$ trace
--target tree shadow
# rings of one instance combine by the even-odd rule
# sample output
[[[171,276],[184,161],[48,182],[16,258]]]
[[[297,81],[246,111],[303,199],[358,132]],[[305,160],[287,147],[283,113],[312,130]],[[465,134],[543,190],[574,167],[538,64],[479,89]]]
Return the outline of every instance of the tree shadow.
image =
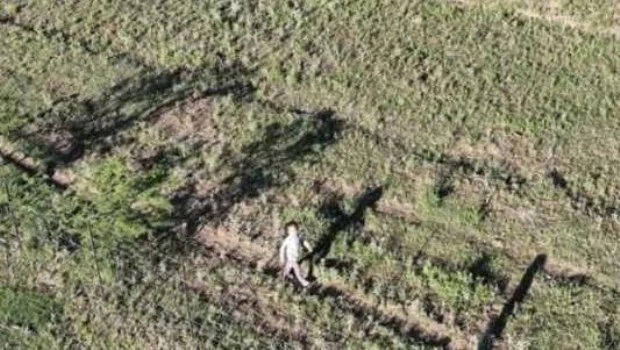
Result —
[[[135,76],[121,81],[96,98],[81,99],[78,94],[56,101],[51,108],[34,117],[33,121],[10,133],[10,138],[24,140],[41,156],[47,175],[52,175],[57,168],[70,165],[88,153],[106,154],[113,148],[129,141],[121,136],[122,131],[131,128],[136,122],[153,120],[180,101],[191,99],[199,99],[210,96],[232,95],[235,100],[250,99],[256,88],[246,80],[253,71],[234,61],[232,64],[220,64],[213,67],[203,66],[192,70],[181,68],[171,70],[142,72]]]
[[[523,302],[533,282],[535,276],[539,271],[543,269],[546,262],[547,256],[544,254],[539,254],[528,267],[519,284],[508,301],[507,301],[498,317],[490,322],[480,342],[479,349],[483,350],[492,349],[495,339],[501,338],[502,333],[506,326],[509,318],[513,315],[516,305]]]

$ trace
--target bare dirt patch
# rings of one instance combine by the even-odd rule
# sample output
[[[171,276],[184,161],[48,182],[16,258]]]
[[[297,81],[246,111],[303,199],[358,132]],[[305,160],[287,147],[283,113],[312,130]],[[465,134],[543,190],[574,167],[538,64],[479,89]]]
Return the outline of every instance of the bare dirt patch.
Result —
[[[513,219],[518,221],[522,224],[531,227],[541,224],[535,209],[523,206],[516,206],[508,204],[498,200],[491,201],[491,211],[499,218],[508,218]]]
[[[155,128],[162,131],[166,136],[177,140],[181,140],[189,138],[211,139],[217,137],[219,133],[212,120],[212,115],[214,111],[213,102],[213,98],[209,97],[205,97],[197,100],[186,101],[175,108],[172,108],[162,113],[154,124]]]
[[[36,174],[49,176],[50,182],[57,187],[64,189],[71,185],[75,180],[75,176],[71,170],[67,168],[49,168],[44,165],[42,161],[29,156],[17,150],[15,146],[0,135],[0,157],[6,161],[13,164],[19,168],[32,175]]]
[[[261,269],[265,267],[270,263],[275,266],[275,250],[270,251],[250,241],[250,239],[241,235],[233,233],[223,227],[211,227],[207,226],[200,231],[197,236],[198,241],[208,248],[213,250],[219,254],[221,258],[227,258],[235,260],[242,260],[250,263]]]
[[[416,214],[413,205],[406,203],[401,202],[393,199],[386,199],[378,203],[376,211],[380,214],[394,217],[413,225],[418,225],[421,221]]]

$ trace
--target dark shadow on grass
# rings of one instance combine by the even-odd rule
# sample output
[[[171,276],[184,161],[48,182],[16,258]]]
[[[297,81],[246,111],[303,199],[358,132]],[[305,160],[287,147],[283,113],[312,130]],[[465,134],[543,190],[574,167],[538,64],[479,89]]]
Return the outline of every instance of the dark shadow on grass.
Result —
[[[497,288],[501,293],[505,293],[509,282],[510,281],[509,276],[501,274],[493,265],[494,256],[490,253],[484,252],[469,266],[468,271],[477,282]]]
[[[583,213],[589,216],[596,216],[604,218],[608,218],[613,216],[620,212],[620,206],[615,203],[615,201],[603,196],[593,196],[581,190],[573,183],[569,181],[565,175],[557,169],[552,169],[547,175],[555,188],[564,193],[565,196],[574,209]],[[596,180],[597,175],[590,175]]]
[[[483,350],[492,349],[495,339],[501,338],[502,333],[506,326],[509,318],[514,314],[515,307],[523,302],[533,282],[535,276],[539,271],[543,269],[546,262],[547,256],[544,254],[539,254],[529,266],[523,276],[519,284],[508,301],[507,301],[498,317],[490,322],[480,342],[479,349]]]
[[[96,98],[82,99],[77,95],[58,101],[49,109],[36,116],[32,122],[10,134],[10,138],[25,140],[40,154],[49,175],[57,168],[68,166],[89,153],[106,154],[113,148],[131,141],[122,135],[123,131],[130,129],[136,122],[153,120],[179,102],[208,97],[228,95],[239,101],[250,99],[256,88],[246,80],[253,73],[249,69],[237,63],[195,68],[191,70],[180,68],[172,70],[143,72],[134,77],[121,81]]]
[[[365,222],[365,213],[368,208],[376,209],[376,205],[380,199],[384,192],[384,185],[367,189],[363,194],[359,196],[355,209],[352,214],[346,214],[339,203],[342,199],[341,195],[332,194],[320,208],[320,213],[328,220],[332,222],[328,229],[319,239],[314,249],[300,259],[300,264],[307,260],[309,265],[308,274],[308,279],[315,282],[314,269],[314,265],[322,260],[327,267],[333,267],[337,269],[351,269],[352,265],[349,263],[342,263],[335,259],[325,259],[329,253],[335,240],[340,233],[346,231],[350,231],[347,243],[350,247],[358,237],[356,237],[363,229]]]
[[[365,220],[365,213],[368,208],[376,209],[376,205],[385,191],[383,185],[366,190],[363,194],[359,196],[355,209],[352,214],[346,214],[339,203],[343,196],[333,195],[320,207],[320,213],[328,220],[332,222],[327,231],[319,239],[313,251],[303,257],[300,261],[310,260],[315,263],[325,258],[329,253],[333,243],[340,232],[351,229],[357,233],[363,228]],[[352,233],[347,242],[351,246],[356,237]]]
[[[440,172],[439,179],[436,184],[434,190],[435,195],[437,199],[439,206],[443,205],[445,199],[451,195],[455,190],[453,183],[452,177],[451,170],[448,171]]]

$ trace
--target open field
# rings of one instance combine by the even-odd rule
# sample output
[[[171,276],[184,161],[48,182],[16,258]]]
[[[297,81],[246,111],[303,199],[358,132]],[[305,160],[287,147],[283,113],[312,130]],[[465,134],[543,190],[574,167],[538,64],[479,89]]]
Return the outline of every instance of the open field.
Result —
[[[23,1],[7,0],[0,5],[0,342],[4,348],[125,348],[138,349],[205,348],[286,348],[619,349],[620,341],[620,0],[308,1]],[[279,278],[275,257],[285,221],[298,220],[317,249],[312,266],[313,284],[307,291]]]

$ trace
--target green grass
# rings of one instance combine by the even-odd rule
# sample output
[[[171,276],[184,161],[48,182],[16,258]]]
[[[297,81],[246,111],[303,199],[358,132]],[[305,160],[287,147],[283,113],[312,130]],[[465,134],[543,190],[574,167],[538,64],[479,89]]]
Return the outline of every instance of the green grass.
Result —
[[[46,323],[52,321],[57,313],[56,309],[58,308],[54,300],[44,295],[32,292],[23,292],[14,290],[7,288],[3,288],[0,293],[0,307],[2,311],[2,320],[3,324],[21,326],[35,328],[42,326]]]
[[[9,263],[0,264],[1,281],[32,291],[44,290],[54,296],[31,304],[63,305],[63,319],[49,319],[41,332],[25,338],[27,345],[146,348],[161,347],[328,347],[346,338],[356,348],[430,347],[440,344],[407,328],[418,321],[460,342],[478,339],[509,298],[534,256],[548,254],[548,270],[540,273],[500,339],[504,346],[615,348],[618,343],[618,269],[620,186],[616,174],[620,164],[617,135],[620,53],[610,1],[553,1],[543,6],[531,0],[450,2],[430,1],[268,2],[247,1],[83,2],[10,1],[0,6],[0,151],[4,141],[48,167],[31,175],[8,163],[0,167],[1,189],[0,233]],[[299,220],[313,244],[353,213],[365,188],[386,185],[376,210],[366,209],[362,231],[349,225],[336,234],[326,263],[314,267],[319,282],[345,289],[301,293],[258,267],[276,249],[282,234],[276,230],[284,221]],[[231,237],[219,246],[207,247],[182,238],[184,222],[203,236],[218,229]],[[65,190],[50,183],[49,176],[56,170],[70,171],[74,180]]]
[[[2,325],[0,332],[1,343],[3,347],[14,347],[20,345],[29,344],[32,346],[47,344],[52,340],[49,331],[49,326],[54,322],[60,322],[62,318],[62,310],[57,302],[54,298],[47,295],[35,292],[23,291],[3,286],[0,290],[0,322]]]

